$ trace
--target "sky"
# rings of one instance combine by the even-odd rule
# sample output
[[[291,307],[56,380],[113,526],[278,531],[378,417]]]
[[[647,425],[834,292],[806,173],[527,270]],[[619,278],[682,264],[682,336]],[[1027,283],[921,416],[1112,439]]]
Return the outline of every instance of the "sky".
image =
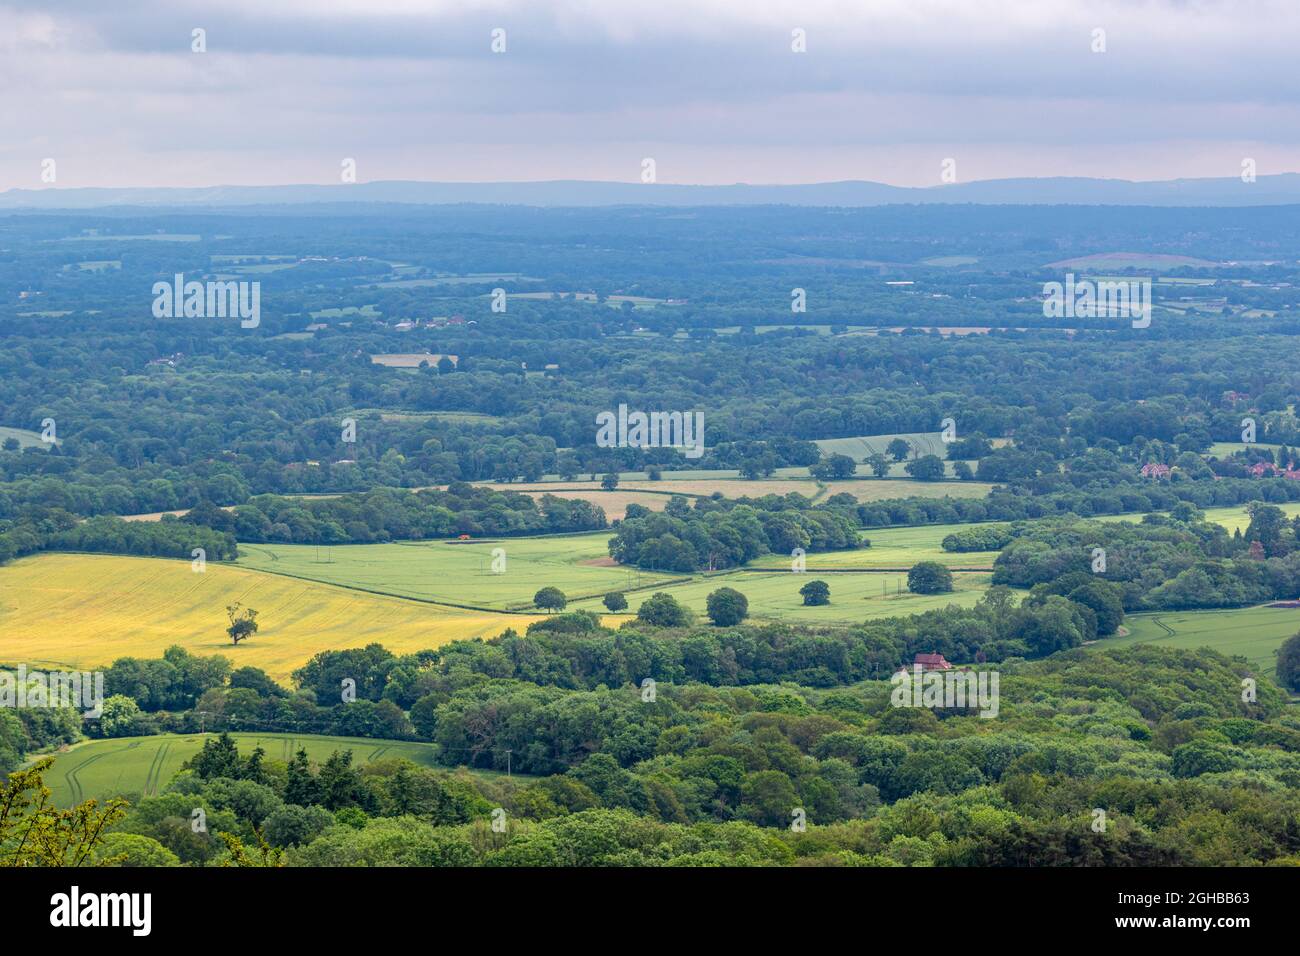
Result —
[[[0,189],[84,186],[183,186],[341,182],[344,160],[354,160],[357,181],[639,180],[650,157],[659,183],[793,183],[859,179],[915,186],[938,185],[946,167],[960,181],[1028,176],[1099,176],[1141,180],[1240,175],[1244,159],[1253,159],[1259,175],[1300,170],[1300,4],[1292,0],[454,0],[55,0],[18,4],[0,1]],[[504,52],[493,52],[493,30],[504,30]],[[195,52],[194,30],[202,30],[206,52]],[[794,52],[796,29],[803,32],[805,52]]]

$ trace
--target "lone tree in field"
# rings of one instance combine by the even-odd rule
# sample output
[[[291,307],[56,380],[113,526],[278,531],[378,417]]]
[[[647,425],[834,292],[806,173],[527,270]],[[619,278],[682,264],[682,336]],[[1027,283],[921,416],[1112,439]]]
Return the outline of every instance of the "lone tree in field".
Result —
[[[566,607],[567,601],[565,594],[556,587],[550,586],[541,588],[534,596],[534,604],[538,607],[545,610],[560,611]]]
[[[604,606],[611,612],[616,613],[624,610],[628,607],[628,603],[623,593],[619,592],[610,592],[605,595],[603,599]]]
[[[886,447],[886,453],[890,456],[897,462],[901,462],[907,459],[912,449],[910,444],[904,439],[900,437],[896,437],[890,441]]]
[[[735,589],[724,587],[709,594],[706,600],[707,614],[715,625],[724,627],[737,625],[748,616],[748,604],[746,596]]]
[[[826,605],[830,603],[829,599],[830,589],[826,582],[819,580],[813,580],[802,586],[799,591],[803,598],[803,605],[808,606],[815,606]]]
[[[638,620],[647,624],[663,627],[679,627],[688,625],[691,620],[691,613],[670,595],[664,592],[657,592],[640,605],[637,615]]]
[[[227,612],[230,623],[226,631],[235,645],[257,633],[258,629],[258,624],[256,620],[258,612],[254,609],[244,608],[238,602],[226,607]]]
[[[953,580],[951,571],[942,564],[927,561],[916,564],[908,573],[908,588],[912,593],[923,594],[932,594],[945,593],[953,591]]]
[[[1293,691],[1300,692],[1300,632],[1287,639],[1280,647],[1277,656],[1276,675],[1280,684]]]
[[[601,486],[604,491],[613,491],[618,487],[619,481],[619,474],[610,472],[604,475],[601,481]]]

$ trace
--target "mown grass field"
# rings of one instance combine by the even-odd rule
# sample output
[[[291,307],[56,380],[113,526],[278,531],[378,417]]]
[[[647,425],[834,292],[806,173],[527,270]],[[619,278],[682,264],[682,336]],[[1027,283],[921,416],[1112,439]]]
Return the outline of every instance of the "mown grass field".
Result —
[[[1244,532],[1249,525],[1250,519],[1245,505],[1206,508],[1202,511],[1207,522],[1220,524],[1231,533],[1238,529]],[[1141,523],[1143,514],[1120,514],[1116,515],[1097,516],[1098,521],[1125,521],[1133,523]],[[1300,515],[1300,501],[1276,504],[1289,519]]]
[[[1244,506],[1232,506],[1234,507],[1211,508],[1205,510],[1206,520],[1224,526],[1230,533],[1238,528],[1244,532],[1249,525],[1250,519]],[[1300,502],[1290,502],[1277,505],[1290,519],[1300,515]]]
[[[955,568],[990,569],[998,551],[957,553],[944,551],[941,546],[942,539],[950,533],[982,526],[974,524],[946,524],[866,530],[863,534],[871,541],[871,547],[862,549],[811,553],[806,555],[806,565],[809,572],[820,569],[861,569],[874,570],[899,568],[906,569],[921,561],[934,561]],[[789,569],[791,560],[789,555],[767,555],[752,563],[752,567]]]
[[[192,572],[190,562],[118,556],[49,553],[24,558],[0,569],[0,662],[85,668],[103,666],[122,656],[158,658],[167,647],[177,643],[196,655],[225,654],[236,666],[255,665],[280,681],[320,650],[360,647],[377,641],[396,653],[434,647],[462,638],[495,636],[510,626],[521,630],[537,617],[464,610],[379,595],[209,562],[205,573]],[[258,610],[259,634],[235,647],[226,636],[226,606],[236,601]]]
[[[1134,615],[1126,618],[1124,626],[1130,631],[1129,635],[1102,639],[1095,647],[1106,647],[1137,643],[1154,643],[1184,649],[1210,647],[1226,655],[1241,655],[1272,679],[1276,663],[1276,651],[1285,639],[1300,631],[1300,609],[1272,608],[1262,606],[1242,609],[1163,612]]]
[[[437,541],[321,547],[306,545],[242,545],[238,566],[396,595],[496,610],[531,607],[535,592],[545,586],[556,586],[571,599],[653,583],[682,580],[683,576],[616,567],[608,556],[609,531],[595,534],[454,541]],[[492,573],[493,551],[498,548],[505,550],[505,573]]]
[[[54,804],[66,808],[91,797],[100,800],[114,796],[146,796],[158,794],[187,761],[202,748],[204,740],[214,735],[165,735],[88,741],[56,755],[54,763],[43,778],[51,790]],[[269,760],[288,761],[301,748],[312,761],[324,762],[334,750],[352,750],[355,765],[382,759],[404,758],[422,766],[434,766],[437,749],[434,744],[359,738],[269,733],[231,733],[241,752],[246,754],[261,745]]]
[[[954,604],[964,607],[974,606],[990,584],[991,574],[956,572],[953,593],[934,595],[915,595],[907,591],[906,573],[828,573],[820,577],[810,569],[808,573],[772,572],[768,573],[740,572],[702,576],[686,583],[662,589],[705,620],[707,595],[723,586],[732,588],[747,596],[750,618],[791,620],[807,623],[851,623],[871,619],[914,614]],[[804,607],[799,590],[807,581],[825,580],[830,588],[830,605]],[[626,594],[630,612],[635,612],[655,589]],[[574,603],[571,608],[599,611],[602,607],[598,599]]]

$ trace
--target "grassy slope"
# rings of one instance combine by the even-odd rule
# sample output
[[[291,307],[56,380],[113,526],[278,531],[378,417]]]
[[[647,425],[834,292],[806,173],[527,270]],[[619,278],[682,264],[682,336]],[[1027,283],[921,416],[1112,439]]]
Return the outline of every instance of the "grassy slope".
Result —
[[[40,432],[9,427],[0,426],[0,443],[9,438],[16,438],[21,448],[34,447],[48,449],[50,445],[42,440]]]
[[[201,749],[205,735],[167,735],[87,741],[57,755],[54,764],[44,777],[56,805],[65,807],[88,798],[102,799],[119,794],[154,795],[168,783],[185,762]],[[233,733],[241,753],[249,753],[258,745],[264,749],[268,759],[288,761],[299,748],[304,749],[313,761],[324,762],[334,750],[352,750],[355,763],[362,764],[378,759],[404,758],[425,766],[435,766],[436,746],[425,743],[356,738],[266,733]]]

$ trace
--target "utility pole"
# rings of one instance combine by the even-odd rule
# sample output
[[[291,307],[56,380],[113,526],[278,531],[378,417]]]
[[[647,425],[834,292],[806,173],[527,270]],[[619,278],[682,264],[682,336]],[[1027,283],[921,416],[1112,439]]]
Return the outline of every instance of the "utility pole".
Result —
[[[508,749],[506,750],[507,758],[507,773],[508,779],[511,775],[511,758],[512,750]]]

